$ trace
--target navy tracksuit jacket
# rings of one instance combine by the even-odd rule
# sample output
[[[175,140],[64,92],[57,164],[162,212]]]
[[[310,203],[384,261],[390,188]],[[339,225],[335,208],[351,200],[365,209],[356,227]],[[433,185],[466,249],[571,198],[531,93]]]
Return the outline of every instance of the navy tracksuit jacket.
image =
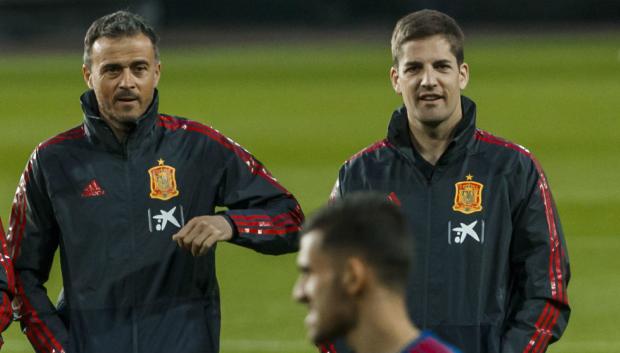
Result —
[[[431,330],[466,353],[543,353],[549,343],[558,339],[566,327],[570,312],[567,293],[570,271],[562,229],[546,177],[540,165],[527,149],[475,128],[476,107],[473,101],[462,96],[463,118],[457,126],[454,139],[434,167],[426,162],[412,146],[405,107],[395,111],[390,122],[387,137],[358,153],[342,166],[332,197],[343,197],[352,192],[367,190],[382,192],[391,200],[402,206],[409,223],[414,244],[414,260],[411,268],[408,291],[409,316],[421,328]],[[337,353],[349,351],[346,347],[341,347]]]
[[[17,294],[22,325],[36,352],[95,353],[99,352],[146,353],[166,352],[185,353],[213,353],[219,351],[220,307],[215,265],[215,247],[203,257],[193,257],[189,251],[179,248],[171,238],[186,222],[197,216],[214,214],[216,206],[227,207],[221,213],[230,221],[235,233],[231,242],[267,254],[279,254],[296,251],[303,214],[295,198],[276,181],[265,167],[243,148],[214,129],[192,121],[158,113],[158,98],[156,93],[153,103],[129,135],[126,143],[119,143],[113,133],[98,115],[97,103],[93,91],[88,91],[81,98],[85,118],[82,124],[39,145],[29,161],[18,188],[11,218],[10,247],[13,255],[17,280]],[[62,310],[58,310],[49,300],[44,287],[57,248],[60,252],[64,291]]]

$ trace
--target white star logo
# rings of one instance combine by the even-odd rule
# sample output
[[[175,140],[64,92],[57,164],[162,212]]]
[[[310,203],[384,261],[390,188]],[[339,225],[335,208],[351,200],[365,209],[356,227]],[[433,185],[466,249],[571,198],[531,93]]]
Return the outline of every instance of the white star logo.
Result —
[[[457,233],[457,235],[454,239],[456,243],[463,243],[468,236],[472,237],[472,238],[478,242],[480,242],[480,238],[474,228],[478,222],[477,220],[467,225],[463,223],[460,223],[460,227],[456,227],[451,230]]]
[[[160,210],[160,215],[153,216],[153,219],[158,220],[155,229],[158,231],[163,231],[166,227],[168,223],[170,223],[181,229],[181,226],[177,219],[175,218],[174,213],[177,207],[176,206],[168,211]]]

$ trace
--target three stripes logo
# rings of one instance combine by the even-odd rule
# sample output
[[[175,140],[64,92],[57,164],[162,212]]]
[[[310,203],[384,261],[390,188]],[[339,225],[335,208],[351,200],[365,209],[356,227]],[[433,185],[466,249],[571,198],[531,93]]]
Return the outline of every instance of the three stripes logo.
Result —
[[[105,195],[105,191],[101,188],[95,179],[93,179],[84,189],[80,195],[84,198],[97,197]]]

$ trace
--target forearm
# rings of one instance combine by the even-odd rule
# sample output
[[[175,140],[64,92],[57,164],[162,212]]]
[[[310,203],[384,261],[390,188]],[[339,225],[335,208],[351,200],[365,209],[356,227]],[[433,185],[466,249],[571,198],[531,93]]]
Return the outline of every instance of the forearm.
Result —
[[[304,217],[300,207],[295,200],[291,198],[282,200],[277,206],[272,205],[265,208],[255,208],[240,210],[230,210],[225,213],[232,220],[236,234],[230,242],[253,249],[262,253],[273,254],[282,254],[296,251],[298,246],[298,236]]]
[[[534,353],[545,352],[549,344],[558,340],[566,328],[570,314],[570,307],[566,304],[557,302],[552,300],[536,299],[523,302],[521,309],[508,324],[502,338],[502,353]]]
[[[23,330],[36,352],[64,352],[64,348],[68,339],[68,334],[67,329],[59,317],[55,307],[50,301],[42,284],[30,271],[22,271],[16,270],[17,282],[17,293],[15,301],[16,304],[15,309]]]

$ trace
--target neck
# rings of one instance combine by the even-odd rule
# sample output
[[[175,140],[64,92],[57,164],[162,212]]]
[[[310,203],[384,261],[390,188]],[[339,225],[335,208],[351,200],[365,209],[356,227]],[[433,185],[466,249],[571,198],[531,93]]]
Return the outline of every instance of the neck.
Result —
[[[130,131],[132,127],[128,124],[124,124],[120,122],[114,120],[102,115],[102,118],[114,134],[117,140],[121,143],[125,142]]]
[[[410,137],[414,147],[426,161],[435,166],[439,159],[447,149],[454,136],[455,128],[462,118],[460,114],[458,116],[452,117],[436,125],[427,125],[422,123],[417,119],[409,118],[409,127]]]
[[[403,297],[385,289],[382,288],[371,293],[361,300],[358,324],[355,327],[346,337],[348,344],[358,353],[398,353],[410,342],[419,336],[419,331],[413,325],[409,319],[407,314],[405,302]]]

